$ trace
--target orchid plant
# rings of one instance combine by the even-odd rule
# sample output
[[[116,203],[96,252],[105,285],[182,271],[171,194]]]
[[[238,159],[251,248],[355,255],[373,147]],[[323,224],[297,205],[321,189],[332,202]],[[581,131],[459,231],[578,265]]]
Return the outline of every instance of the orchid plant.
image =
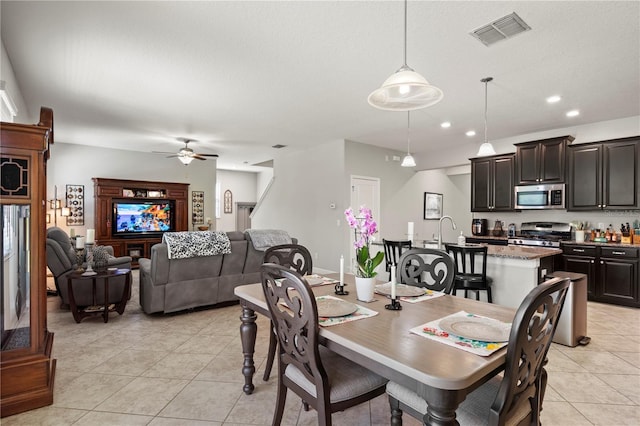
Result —
[[[356,259],[358,267],[356,274],[358,277],[369,278],[374,278],[377,274],[375,271],[376,267],[384,260],[384,252],[378,252],[375,257],[370,258],[370,244],[373,239],[373,235],[378,231],[376,222],[373,220],[371,210],[365,206],[361,206],[359,210],[359,215],[355,217],[352,208],[348,208],[345,212],[346,219],[350,227],[355,230],[356,240],[354,244],[356,251]]]

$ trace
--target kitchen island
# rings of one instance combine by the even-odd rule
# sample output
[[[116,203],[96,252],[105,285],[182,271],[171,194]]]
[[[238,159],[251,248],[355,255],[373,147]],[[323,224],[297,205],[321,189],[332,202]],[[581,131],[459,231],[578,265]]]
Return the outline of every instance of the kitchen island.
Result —
[[[492,293],[493,303],[514,308],[518,307],[529,292],[544,280],[545,274],[553,272],[554,266],[554,257],[562,254],[562,250],[555,248],[544,248],[532,247],[487,245],[488,249],[487,264],[487,276],[492,278]],[[486,292],[480,292],[481,300],[486,300]],[[459,291],[457,296],[464,296],[464,291]],[[476,264],[476,271],[480,268],[480,264]]]

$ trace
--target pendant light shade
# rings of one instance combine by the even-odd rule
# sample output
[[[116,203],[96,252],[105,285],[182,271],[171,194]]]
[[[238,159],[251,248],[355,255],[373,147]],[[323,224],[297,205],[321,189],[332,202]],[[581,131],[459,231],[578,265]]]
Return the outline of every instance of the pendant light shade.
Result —
[[[407,0],[405,0],[404,17],[404,65],[392,75],[386,79],[380,88],[374,91],[369,95],[368,100],[369,104],[379,109],[394,111],[407,111],[414,110],[431,106],[439,102],[443,97],[443,92],[438,88],[430,84],[424,77],[407,66],[406,54],[407,46]]]
[[[494,79],[491,77],[487,77],[480,80],[485,84],[485,111],[484,115],[485,129],[485,136],[484,141],[481,145],[477,154],[477,156],[486,156],[495,155],[496,152],[492,145],[488,140],[487,133],[488,135],[487,118],[487,87],[488,83]]]
[[[415,167],[416,163],[414,157],[411,155],[410,150],[410,112],[407,112],[407,154],[403,159],[402,164],[401,162],[401,167]]]

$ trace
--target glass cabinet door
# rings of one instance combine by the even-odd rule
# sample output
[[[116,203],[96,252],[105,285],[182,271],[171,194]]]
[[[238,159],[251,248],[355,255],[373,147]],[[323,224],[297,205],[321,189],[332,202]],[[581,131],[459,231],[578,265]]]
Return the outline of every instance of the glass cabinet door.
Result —
[[[30,276],[31,272],[30,263],[30,205],[2,205],[2,243],[3,261],[0,267],[0,271],[2,275],[2,284],[0,288],[2,303],[2,313],[0,317],[1,341],[1,350],[3,351],[30,347]]]

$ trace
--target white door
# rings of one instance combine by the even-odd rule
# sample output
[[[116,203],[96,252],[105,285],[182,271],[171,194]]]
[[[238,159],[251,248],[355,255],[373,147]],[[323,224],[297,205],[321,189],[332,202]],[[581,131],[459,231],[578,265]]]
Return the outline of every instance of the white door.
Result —
[[[380,178],[357,176],[351,176],[351,196],[350,205],[354,211],[354,215],[358,215],[359,208],[363,205],[371,209],[373,217],[378,226],[378,232],[374,237],[377,241],[381,241],[380,232],[381,227],[380,204]],[[353,273],[355,270],[355,251],[352,244],[355,242],[355,233],[350,229],[350,266]],[[377,246],[371,246],[371,253],[372,257],[378,251]],[[382,250],[382,245],[379,249]]]

